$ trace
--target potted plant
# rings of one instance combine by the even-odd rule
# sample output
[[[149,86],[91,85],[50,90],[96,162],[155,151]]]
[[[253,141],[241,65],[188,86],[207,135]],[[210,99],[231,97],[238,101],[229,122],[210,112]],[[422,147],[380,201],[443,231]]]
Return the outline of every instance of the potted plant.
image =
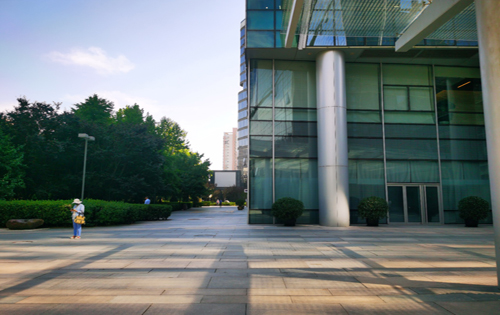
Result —
[[[465,227],[478,227],[479,220],[487,218],[490,208],[488,202],[482,198],[477,196],[470,196],[460,200],[458,206],[459,211],[459,215],[465,222]]]
[[[362,199],[358,207],[358,216],[362,218],[366,218],[367,224],[369,226],[378,226],[379,219],[387,217],[388,205],[385,199],[376,196],[373,196]]]
[[[235,200],[237,201],[235,202],[238,207],[238,210],[242,210],[244,209],[245,201],[244,199],[237,199],[239,200]]]
[[[304,204],[299,200],[293,198],[287,197],[278,199],[272,206],[271,214],[275,217],[279,219],[284,221],[284,226],[295,226],[296,220],[302,215],[304,208]]]

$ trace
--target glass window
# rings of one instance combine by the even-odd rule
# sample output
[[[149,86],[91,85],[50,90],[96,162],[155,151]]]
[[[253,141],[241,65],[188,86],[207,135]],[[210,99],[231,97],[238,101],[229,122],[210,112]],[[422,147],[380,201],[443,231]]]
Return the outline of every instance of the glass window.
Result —
[[[248,114],[247,110],[244,110],[238,113],[238,119],[246,118],[247,116],[247,112]]]
[[[277,30],[281,30],[282,28],[282,23],[283,11],[278,10],[277,12],[276,10],[276,16],[275,29]]]
[[[275,157],[306,158],[317,158],[317,138],[309,137],[281,137],[275,136]]]
[[[428,66],[416,65],[399,65],[383,64],[383,85],[425,85],[429,86],[433,84],[432,83],[431,72]]]
[[[250,125],[250,134],[253,135],[272,135],[273,130],[272,123],[271,121],[252,121]]]
[[[238,110],[244,109],[245,108],[246,110],[247,106],[247,102],[246,99],[244,100],[238,104]]]
[[[274,0],[247,0],[247,9],[274,9]]]
[[[383,159],[383,143],[382,139],[370,139],[348,138],[348,156],[350,160],[355,158],[360,159]]]
[[[457,125],[475,125],[484,126],[484,114],[460,113],[439,113],[438,111],[439,117],[439,124],[442,125],[454,124]]]
[[[286,33],[284,33],[281,31],[276,31],[276,48],[284,48],[285,46],[285,41]],[[298,47],[297,46],[299,36],[297,35],[293,37],[292,47],[294,48]]]
[[[261,120],[272,121],[272,109],[270,108],[251,108],[250,113],[250,118],[252,121]]]
[[[250,106],[255,107],[272,107],[273,103],[272,102],[273,83],[272,66],[272,61],[268,60],[252,60],[250,67]]]
[[[463,198],[470,196],[478,196],[490,202],[490,192],[488,166],[488,162],[443,161],[441,164],[442,174],[443,198],[444,210],[458,210],[458,202]]]
[[[238,127],[239,129],[248,126],[248,120],[246,119],[244,120],[242,120],[238,122]]]
[[[238,141],[238,146],[247,146],[248,144],[248,139],[242,139]]]
[[[387,161],[387,181],[390,183],[434,183],[439,182],[438,162],[429,161]]]
[[[248,91],[244,90],[238,93],[238,101],[241,101],[247,98],[247,92]]]
[[[379,66],[375,64],[362,64],[346,63],[346,85],[347,109],[358,109],[379,110]]]
[[[274,31],[248,31],[247,34],[247,48],[274,48]]]
[[[422,138],[435,139],[437,138],[436,131],[436,125],[399,125],[385,124],[385,133],[387,138]]]
[[[276,200],[285,197],[290,197],[303,201],[305,209],[318,209],[318,164],[317,160],[307,159],[276,159],[275,164],[275,186]]]
[[[382,125],[380,124],[363,124],[349,123],[347,127],[348,129],[348,137],[369,137],[374,138],[378,137],[382,138]]]
[[[240,83],[246,80],[246,73],[242,73],[241,75],[240,73]]]
[[[275,61],[275,107],[291,107],[316,108],[316,84],[315,63],[313,62],[285,61]]]
[[[383,161],[365,160],[349,160],[348,169],[349,167],[349,193],[350,199],[349,204],[351,209],[357,209],[358,206],[361,199],[372,196],[377,196],[385,199],[385,190],[384,167]]]
[[[397,159],[420,160],[433,160],[438,158],[437,149],[437,140],[406,139],[386,139],[386,155],[387,159]]]
[[[445,125],[441,125],[439,128],[440,139],[486,139],[484,126],[467,126]]]
[[[380,112],[378,111],[354,111],[348,110],[347,113],[347,121],[355,123],[355,122],[362,123],[380,123],[381,121]]]
[[[434,111],[433,88],[427,87],[409,87],[410,95],[410,107],[412,111]]]
[[[440,66],[436,66],[434,70],[435,72],[435,76],[438,77],[461,78],[481,78],[480,68],[455,67]]]
[[[259,159],[255,158],[250,160],[249,171],[250,195],[250,205],[251,209],[271,209],[273,200],[272,199],[273,195],[272,180],[272,159]]]
[[[272,137],[264,136],[250,136],[250,157],[272,157]]]
[[[274,11],[247,11],[247,30],[274,30]]]
[[[481,79],[464,78],[450,78],[436,77],[436,86],[438,110],[439,114],[450,112],[462,112],[483,113],[483,100],[482,98]]]
[[[317,136],[317,122],[308,122],[276,121],[275,124],[275,135],[284,136]]]
[[[275,120],[302,121],[317,121],[317,110],[313,109],[301,109],[281,108],[275,108]]]
[[[390,112],[387,111],[384,113],[385,123],[414,124],[435,124],[435,114],[432,112]]]
[[[486,141],[476,140],[440,140],[441,158],[443,160],[483,160],[487,160],[487,152]]]
[[[248,129],[246,128],[244,129],[238,130],[238,138],[240,138],[244,137],[248,135]]]
[[[408,95],[408,91],[407,87],[385,86],[384,89],[384,106],[385,110],[398,110],[405,111],[409,110]]]

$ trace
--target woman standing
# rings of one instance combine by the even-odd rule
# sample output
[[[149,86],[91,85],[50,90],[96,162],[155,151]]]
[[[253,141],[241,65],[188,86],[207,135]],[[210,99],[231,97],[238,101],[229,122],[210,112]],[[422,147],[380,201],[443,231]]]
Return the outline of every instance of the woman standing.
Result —
[[[85,208],[81,200],[77,199],[74,199],[73,203],[74,205],[72,209],[71,208],[72,214],[72,218],[74,231],[74,235],[70,238],[73,239],[80,239],[81,237],[81,233],[82,225],[74,222],[76,217],[80,215],[83,216],[84,214]]]

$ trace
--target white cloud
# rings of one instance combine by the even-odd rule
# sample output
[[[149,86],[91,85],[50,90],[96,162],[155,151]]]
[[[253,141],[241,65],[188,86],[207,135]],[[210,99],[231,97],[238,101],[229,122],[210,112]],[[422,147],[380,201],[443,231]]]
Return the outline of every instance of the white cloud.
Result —
[[[74,65],[85,66],[93,68],[101,75],[106,75],[120,73],[126,73],[133,69],[136,66],[122,54],[115,58],[108,56],[104,50],[98,47],[91,47],[86,50],[78,49],[73,49],[67,54],[55,51],[51,52],[47,56],[51,61],[67,65]]]

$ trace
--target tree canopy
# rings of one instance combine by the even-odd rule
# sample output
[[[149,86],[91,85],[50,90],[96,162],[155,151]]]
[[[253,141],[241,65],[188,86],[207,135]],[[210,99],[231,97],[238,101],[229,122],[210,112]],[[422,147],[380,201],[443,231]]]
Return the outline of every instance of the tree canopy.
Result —
[[[10,175],[13,179],[9,182],[16,187],[5,190],[0,188],[0,198],[33,199],[67,199],[80,197],[83,166],[84,141],[78,137],[78,133],[86,133],[95,137],[95,141],[88,144],[85,198],[139,202],[146,196],[183,201],[193,200],[206,194],[210,162],[203,159],[203,154],[192,152],[186,139],[187,133],[173,120],[163,117],[158,123],[137,104],[129,105],[114,112],[114,104],[94,94],[83,102],[76,104],[72,110],[61,112],[57,103],[52,105],[42,102],[31,102],[25,98],[18,99],[19,105],[12,110],[0,114],[0,149],[3,153],[0,159],[4,159],[9,153],[12,157],[8,158],[16,171]],[[0,177],[7,171],[0,169]]]

